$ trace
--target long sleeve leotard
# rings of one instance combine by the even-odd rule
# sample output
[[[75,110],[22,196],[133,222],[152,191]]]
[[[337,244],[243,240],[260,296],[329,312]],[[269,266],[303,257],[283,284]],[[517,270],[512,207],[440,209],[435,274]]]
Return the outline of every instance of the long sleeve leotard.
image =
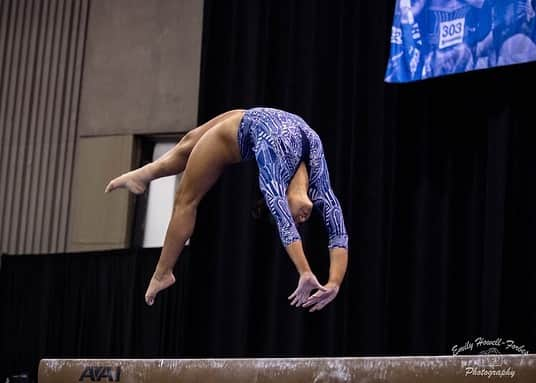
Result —
[[[277,225],[282,244],[286,246],[301,239],[289,209],[286,193],[289,183],[301,161],[305,160],[309,173],[309,188],[308,193],[315,207],[321,213],[329,238],[328,248],[340,247],[347,248],[348,244],[348,238],[340,205],[331,187],[328,170],[320,138],[299,116],[280,110],[268,108],[254,108],[246,111],[241,121],[238,133],[238,140],[243,160],[255,159],[259,169],[259,185],[268,207]],[[305,150],[308,155],[304,158]]]

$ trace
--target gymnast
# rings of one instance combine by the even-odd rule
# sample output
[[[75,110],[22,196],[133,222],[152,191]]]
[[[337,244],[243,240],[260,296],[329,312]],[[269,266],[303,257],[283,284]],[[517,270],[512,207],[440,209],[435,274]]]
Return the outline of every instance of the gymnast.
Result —
[[[186,242],[194,230],[197,207],[201,199],[217,180],[225,166],[243,161],[255,159],[259,169],[259,185],[267,206],[277,226],[282,243],[300,275],[297,288],[289,297],[292,306],[309,308],[310,312],[320,310],[336,297],[347,267],[348,238],[340,205],[331,187],[321,142],[317,134],[299,116],[280,110],[268,108],[254,108],[247,110],[233,110],[222,114],[187,133],[176,146],[159,159],[142,167],[124,174],[110,181],[105,190],[109,192],[118,188],[125,188],[136,194],[142,194],[151,180],[184,172],[176,193],[172,215],[166,234],[161,254],[145,295],[146,304],[153,305],[157,294],[175,283],[173,268]],[[320,211],[329,237],[330,268],[328,283],[321,285],[309,266],[296,225],[309,220],[313,205]]]

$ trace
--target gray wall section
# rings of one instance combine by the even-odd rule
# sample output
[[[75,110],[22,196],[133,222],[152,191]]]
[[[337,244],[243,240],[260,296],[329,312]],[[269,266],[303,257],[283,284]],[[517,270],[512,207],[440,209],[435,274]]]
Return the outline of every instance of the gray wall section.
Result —
[[[84,137],[79,140],[78,145],[75,176],[72,191],[72,203],[69,238],[67,250],[71,252],[123,248],[127,248],[130,243],[130,236],[133,195],[124,190],[118,190],[108,194],[104,194],[104,189],[110,179],[131,169],[136,156],[133,136],[107,136],[103,137]]]
[[[70,192],[77,132],[78,110],[87,19],[89,12],[89,0],[0,0],[0,250],[4,253],[36,253],[59,252],[66,250]]]
[[[196,126],[201,47],[203,0],[0,0],[0,252],[13,254],[52,253],[75,250],[94,250],[128,246],[131,223],[130,197],[122,191],[110,198],[102,193],[103,186],[108,179],[138,164],[131,161],[135,157],[134,134],[174,133],[188,130]],[[105,135],[109,140],[98,140]],[[82,141],[90,137],[96,140]]]
[[[81,136],[164,133],[188,131],[196,125],[197,115],[202,26],[203,0],[93,0],[89,21],[89,27],[81,106],[80,131]]]

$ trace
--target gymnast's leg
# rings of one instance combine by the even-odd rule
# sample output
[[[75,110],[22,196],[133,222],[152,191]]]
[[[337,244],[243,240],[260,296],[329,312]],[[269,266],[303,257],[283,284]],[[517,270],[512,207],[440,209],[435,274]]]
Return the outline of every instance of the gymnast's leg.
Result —
[[[163,248],[154,274],[145,295],[145,299],[148,305],[152,305],[158,292],[172,285],[175,281],[172,270],[184,246],[185,241],[191,236],[195,225],[197,207],[201,199],[216,181],[226,165],[239,162],[241,158],[237,140],[237,131],[241,116],[238,118],[230,118],[205,134],[193,148],[176,194],[173,212],[166,234]]]
[[[190,131],[179,141],[177,145],[157,160],[135,170],[126,173],[112,180],[106,187],[105,192],[109,192],[119,188],[126,188],[133,193],[140,194],[145,191],[148,183],[153,180],[158,178],[177,174],[184,171],[187,162],[191,152],[199,140],[208,130],[227,119],[231,117],[242,116],[243,110],[232,110],[217,116],[206,123]]]

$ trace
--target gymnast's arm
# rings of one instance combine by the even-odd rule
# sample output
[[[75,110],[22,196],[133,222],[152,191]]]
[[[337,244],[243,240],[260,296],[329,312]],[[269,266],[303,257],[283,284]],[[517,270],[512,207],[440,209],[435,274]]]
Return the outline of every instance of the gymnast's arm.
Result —
[[[314,185],[310,190],[314,205],[321,211],[329,236],[330,269],[328,282],[324,285],[322,289],[310,296],[303,305],[304,308],[310,308],[310,312],[321,310],[334,299],[337,295],[347,269],[348,256],[347,245],[348,239],[341,210],[340,205],[329,184],[329,177],[326,176],[321,185]],[[327,173],[327,166],[325,168]]]
[[[301,275],[312,271],[306,258],[303,248],[302,242],[291,214],[286,196],[286,189],[283,184],[260,170],[259,180],[259,184],[267,205],[276,223],[281,241],[288,255],[294,264],[299,274]]]
[[[332,190],[330,189],[329,194],[329,198],[313,201],[315,205],[321,212],[329,237],[329,243],[330,265],[328,285],[333,285],[339,288],[346,273],[348,258],[348,253],[347,246],[348,239],[344,225],[343,215],[339,203]]]
[[[315,206],[319,209],[324,221],[329,237],[330,269],[328,282],[324,285],[322,290],[317,291],[306,300],[302,307],[309,308],[311,312],[320,310],[333,300],[337,295],[347,269],[348,255],[347,246],[348,240],[341,208],[339,202],[334,194],[329,182],[329,177],[325,160],[321,157],[316,173],[311,177],[312,181],[309,191],[309,194]]]
[[[328,285],[333,285],[338,288],[341,284],[345,274],[347,267],[348,253],[347,248],[341,248],[337,247],[329,249],[330,255],[330,269],[329,276]]]
[[[297,240],[284,247],[287,253],[291,259],[300,275],[304,275],[304,273],[310,273],[312,272],[304,253],[303,246],[301,240]]]
[[[348,237],[340,204],[331,187],[329,177],[327,166],[324,157],[320,161],[320,166],[316,169],[317,173],[312,175],[311,183],[309,193],[314,205],[319,211],[323,219],[328,235],[329,241],[328,245],[330,257],[330,268],[328,285],[340,286],[346,272],[348,259]]]
[[[289,208],[286,192],[287,187],[283,179],[282,165],[279,158],[273,150],[271,146],[259,140],[255,153],[257,164],[259,168],[259,185],[265,199],[267,205],[277,225],[282,243],[300,275],[298,286],[293,293],[289,296],[290,304],[294,306],[302,306],[308,298],[314,289],[321,291],[325,290],[320,284],[315,276],[312,272],[305,255],[300,237]]]
[[[264,177],[261,171],[260,186],[268,207],[276,222],[282,243],[300,275],[297,288],[294,291],[288,298],[291,306],[301,307],[310,297],[312,290],[327,291],[318,281],[315,275],[311,270],[304,252],[301,239],[297,230],[288,205],[288,201],[286,197],[286,189],[283,184],[272,179]]]

